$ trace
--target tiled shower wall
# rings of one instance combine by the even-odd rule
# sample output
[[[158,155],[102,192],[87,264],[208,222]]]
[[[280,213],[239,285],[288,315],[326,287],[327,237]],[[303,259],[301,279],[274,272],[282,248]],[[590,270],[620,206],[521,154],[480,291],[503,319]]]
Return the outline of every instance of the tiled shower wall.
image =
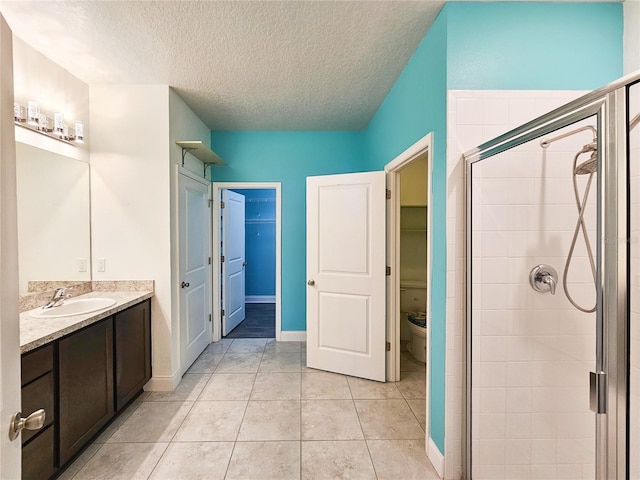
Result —
[[[630,302],[631,306],[630,323],[631,330],[630,335],[630,369],[630,446],[629,451],[634,453],[630,456],[630,479],[635,480],[640,479],[640,456],[636,454],[640,448],[640,125],[630,132],[630,182],[631,204],[630,226],[631,230],[631,246],[630,250],[631,262],[631,270],[630,275],[631,281]],[[630,87],[630,118],[633,118],[640,113],[640,83]]]
[[[478,286],[474,306],[482,308],[474,333],[475,386],[474,405],[475,416],[474,478],[591,478],[593,455],[593,421],[588,411],[588,370],[593,367],[594,314],[577,313],[569,304],[560,285],[556,296],[536,294],[528,285],[528,271],[538,263],[551,263],[561,276],[577,213],[571,185],[571,162],[576,151],[591,140],[588,132],[554,144],[544,152],[537,140],[484,162],[479,188],[483,204],[475,209],[479,214],[473,227],[483,230],[474,243],[475,255],[474,281]],[[463,152],[580,96],[584,92],[512,91],[449,91],[448,99],[447,316],[446,479],[460,479],[462,456],[463,359],[464,231],[464,166],[461,156]],[[593,289],[583,246],[576,253],[575,269],[569,275],[573,288],[582,303],[592,303]]]

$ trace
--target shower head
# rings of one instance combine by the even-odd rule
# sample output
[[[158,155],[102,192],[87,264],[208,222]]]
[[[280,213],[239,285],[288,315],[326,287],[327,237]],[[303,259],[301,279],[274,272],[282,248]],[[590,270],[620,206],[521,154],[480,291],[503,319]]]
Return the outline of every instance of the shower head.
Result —
[[[582,175],[595,173],[597,170],[598,159],[597,152],[597,143],[591,143],[586,145],[585,145],[578,155],[591,152],[591,154],[589,158],[580,164],[575,167],[574,172],[577,175]]]

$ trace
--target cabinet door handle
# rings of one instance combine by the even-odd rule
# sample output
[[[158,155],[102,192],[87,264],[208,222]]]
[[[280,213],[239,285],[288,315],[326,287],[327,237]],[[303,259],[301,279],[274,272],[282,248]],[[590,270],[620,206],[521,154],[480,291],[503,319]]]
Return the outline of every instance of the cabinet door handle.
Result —
[[[184,282],[184,280],[181,284],[181,288],[188,288],[190,284],[188,282]]]
[[[21,412],[17,412],[11,419],[9,431],[9,437],[11,441],[15,440],[23,429],[32,430],[39,430],[44,426],[46,414],[44,409],[38,409],[27,417],[23,419]]]

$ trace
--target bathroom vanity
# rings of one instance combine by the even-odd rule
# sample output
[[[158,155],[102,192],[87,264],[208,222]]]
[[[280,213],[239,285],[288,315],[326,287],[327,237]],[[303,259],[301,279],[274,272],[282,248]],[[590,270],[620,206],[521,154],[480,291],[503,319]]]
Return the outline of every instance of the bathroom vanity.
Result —
[[[44,407],[46,415],[44,427],[36,431],[22,430],[22,451],[23,479],[48,479],[55,476],[132,400],[138,395],[151,376],[151,335],[150,298],[154,292],[94,292],[82,297],[100,296],[116,299],[115,305],[103,311],[63,318],[41,319],[33,318],[26,312],[21,314],[22,411],[25,415]]]

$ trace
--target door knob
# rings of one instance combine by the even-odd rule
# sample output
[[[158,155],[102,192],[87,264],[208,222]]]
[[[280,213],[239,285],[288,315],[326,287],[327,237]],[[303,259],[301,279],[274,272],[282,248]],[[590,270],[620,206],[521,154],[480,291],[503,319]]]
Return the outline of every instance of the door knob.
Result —
[[[247,262],[243,262],[242,266],[245,267],[249,264]]]
[[[44,426],[46,414],[44,409],[39,409],[31,414],[27,417],[23,419],[21,412],[17,412],[11,419],[9,431],[9,437],[11,441],[15,440],[23,429],[32,430],[39,430]]]
[[[315,284],[315,281],[313,279],[309,279],[311,280],[308,280],[307,285],[312,286],[316,285]]]
[[[182,288],[189,287],[190,284],[188,282],[184,282],[184,280],[181,284],[181,286]]]

